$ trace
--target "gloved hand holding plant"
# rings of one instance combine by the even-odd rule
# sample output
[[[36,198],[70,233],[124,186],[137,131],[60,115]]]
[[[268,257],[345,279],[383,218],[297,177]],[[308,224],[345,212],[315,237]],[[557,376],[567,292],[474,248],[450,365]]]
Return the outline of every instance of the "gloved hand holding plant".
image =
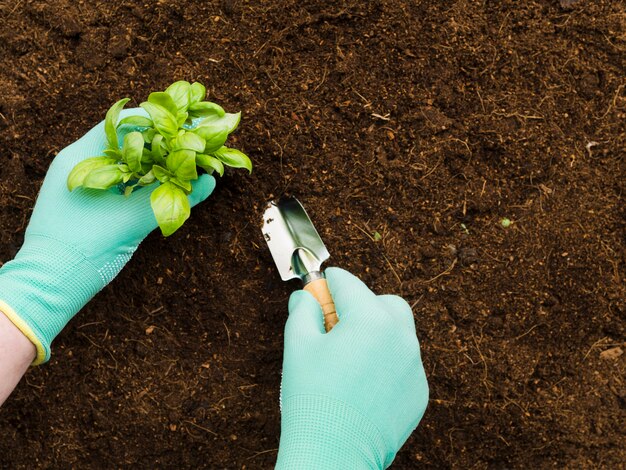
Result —
[[[190,207],[186,196],[193,191],[191,181],[198,179],[197,166],[210,174],[214,171],[223,176],[224,165],[251,170],[252,166],[249,158],[238,150],[223,146],[227,138],[238,126],[241,114],[228,114],[217,104],[205,101],[206,89],[202,84],[179,81],[169,86],[164,92],[153,92],[140,106],[150,115],[131,115],[118,122],[120,112],[129,99],[125,98],[115,103],[107,113],[104,126],[107,144],[101,155],[81,161],[70,173],[67,182],[70,192],[79,187],[105,190],[123,184],[121,191],[128,196],[138,187],[151,185],[158,181],[160,185],[152,192],[151,205],[156,219],[164,235],[169,236],[179,228],[190,215]],[[121,148],[118,139],[118,131],[126,131]]]
[[[159,225],[167,236],[177,229],[189,215],[189,208],[208,198],[215,186],[215,179],[208,173],[224,171],[222,163],[250,168],[250,160],[241,153],[223,146],[228,135],[238,124],[239,114],[226,114],[217,104],[203,102],[204,89],[202,85],[177,82],[164,93],[152,93],[148,102],[142,104],[151,117],[140,116],[141,109],[120,110],[128,100],[117,102],[107,113],[107,118],[76,142],[62,150],[52,163],[46,175],[24,237],[24,243],[14,260],[5,263],[0,270],[0,310],[37,347],[36,364],[49,359],[51,342],[78,311],[119,273],[144,238]],[[122,149],[118,147],[118,127],[125,132]],[[196,117],[204,118],[192,131],[188,123]],[[196,164],[208,174],[197,175]],[[122,192],[113,186],[128,184]],[[139,185],[148,187],[133,192]]]

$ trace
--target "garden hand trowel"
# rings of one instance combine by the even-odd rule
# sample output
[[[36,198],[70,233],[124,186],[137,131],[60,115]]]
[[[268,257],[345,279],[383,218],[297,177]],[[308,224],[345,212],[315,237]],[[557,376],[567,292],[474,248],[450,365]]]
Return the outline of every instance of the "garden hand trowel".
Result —
[[[296,198],[291,197],[270,202],[264,214],[263,234],[283,281],[298,278],[303,282],[303,288],[314,296],[321,306],[324,318],[324,325],[327,332],[331,330],[338,321],[336,310],[325,278],[320,266],[330,255],[302,205]]]

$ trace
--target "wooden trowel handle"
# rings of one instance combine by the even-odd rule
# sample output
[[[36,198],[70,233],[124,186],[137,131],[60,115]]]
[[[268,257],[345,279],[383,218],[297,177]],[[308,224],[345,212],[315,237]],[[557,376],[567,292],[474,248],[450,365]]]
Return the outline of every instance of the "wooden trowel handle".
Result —
[[[323,278],[317,279],[305,285],[303,289],[312,294],[319,303],[322,309],[324,320],[324,324],[326,332],[329,332],[339,321],[336,311],[335,305],[330,293],[326,279]]]

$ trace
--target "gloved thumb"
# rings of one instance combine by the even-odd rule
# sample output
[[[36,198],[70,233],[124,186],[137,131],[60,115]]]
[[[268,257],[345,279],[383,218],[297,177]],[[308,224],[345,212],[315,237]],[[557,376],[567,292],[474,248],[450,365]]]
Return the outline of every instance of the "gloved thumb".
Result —
[[[310,293],[303,290],[292,292],[289,302],[289,316],[285,328],[285,340],[292,338],[306,336],[311,336],[324,333],[323,317],[321,308],[318,302]]]
[[[190,202],[191,207],[197,206],[197,204],[206,200],[213,191],[216,185],[216,182],[214,177],[208,174],[203,174],[196,180],[192,182],[192,187],[193,189],[191,193],[188,197]]]

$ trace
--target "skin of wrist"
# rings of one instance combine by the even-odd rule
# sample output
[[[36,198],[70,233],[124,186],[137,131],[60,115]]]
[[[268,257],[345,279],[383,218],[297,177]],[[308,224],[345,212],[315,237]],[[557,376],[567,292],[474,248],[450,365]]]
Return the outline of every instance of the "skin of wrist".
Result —
[[[18,327],[14,325],[6,315],[0,311],[0,378],[0,406],[4,402],[36,357],[36,349],[32,342],[24,335]]]
[[[15,325],[13,323],[5,313],[3,308],[0,308],[0,334],[4,340],[3,344],[0,344],[0,351],[10,353],[19,358],[28,358],[29,364],[34,360],[36,353],[36,347],[22,331]]]
[[[0,297],[0,320],[2,320],[2,338],[12,339],[11,346],[15,353],[22,352],[29,355],[30,350],[29,345],[35,349],[35,356],[31,361],[32,365],[38,365],[44,362],[46,355],[45,349],[37,336],[28,323],[23,320],[11,306],[6,303]]]

